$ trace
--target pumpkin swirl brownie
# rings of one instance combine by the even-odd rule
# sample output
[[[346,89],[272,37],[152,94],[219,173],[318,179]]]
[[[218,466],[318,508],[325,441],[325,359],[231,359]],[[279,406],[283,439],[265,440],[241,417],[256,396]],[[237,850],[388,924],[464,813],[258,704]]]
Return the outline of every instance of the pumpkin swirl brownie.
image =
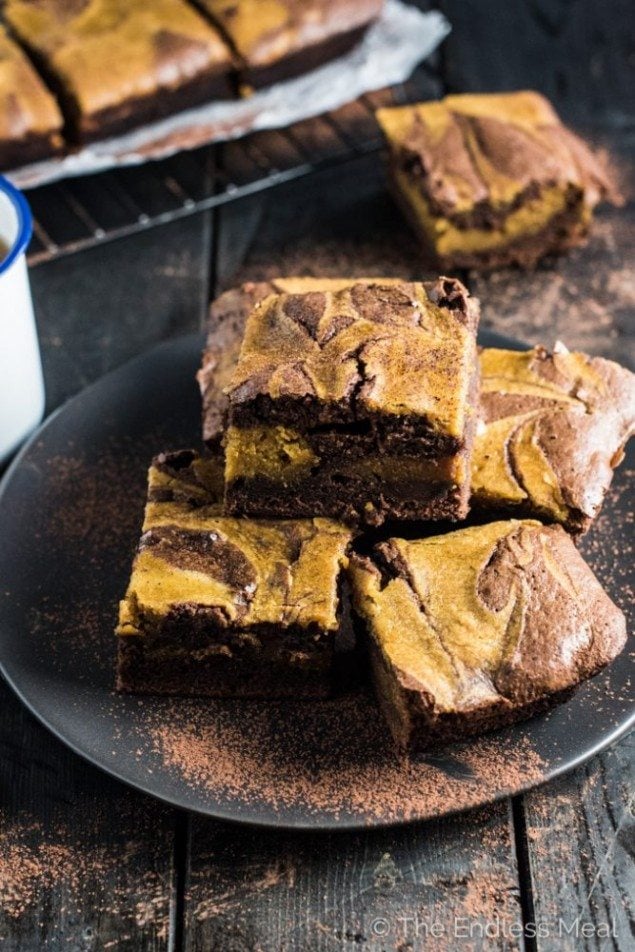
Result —
[[[585,240],[594,207],[604,198],[619,201],[603,167],[583,141],[562,125],[549,102],[538,93],[527,91],[514,93],[451,95],[440,101],[378,110],[377,117],[387,139],[390,155],[390,172],[395,196],[414,228],[445,270],[459,267],[492,268],[513,264],[531,268],[545,254],[560,252]]]
[[[202,364],[197,376],[203,404],[203,439],[211,449],[216,449],[219,445],[226,427],[228,400],[226,392],[238,361],[247,318],[256,305],[272,294],[302,294],[316,292],[335,292],[347,289],[356,283],[371,284],[400,284],[399,279],[373,277],[369,278],[324,278],[291,276],[274,278],[268,281],[246,282],[223,293],[212,302],[209,315],[207,344],[203,355]]]
[[[472,459],[472,503],[474,508],[534,516],[563,524],[571,533],[584,533],[599,512],[615,468],[622,459],[624,446],[635,430],[635,375],[614,362],[568,351],[560,344],[552,354],[539,347],[523,352],[485,348],[481,353],[481,413]]]
[[[220,515],[219,489],[222,484],[222,465],[189,451],[159,456],[151,465],[144,523],[127,593],[119,608],[117,689],[127,692],[232,697],[317,697],[327,695],[333,686],[336,653],[349,647],[352,638],[343,572],[348,562],[349,530],[327,519],[271,522],[241,520]]]
[[[66,134],[72,141],[83,142],[107,137],[216,97],[229,95],[227,76],[232,66],[231,52],[214,27],[183,0],[23,0],[7,0],[4,11],[7,22],[30,53],[60,99],[67,122]]]
[[[234,514],[292,518],[320,515],[379,526],[385,519],[462,519],[467,513],[469,494],[469,460],[476,418],[473,408],[478,374],[475,341],[479,307],[458,280],[441,278],[431,283],[356,283],[337,291],[271,295],[255,306],[248,319],[238,362],[227,390],[229,408],[225,447],[226,506]]]
[[[62,145],[61,130],[63,122],[57,103],[40,78],[23,52],[0,24],[0,169],[4,170],[48,157],[59,151]]]
[[[505,725],[545,710],[568,697],[578,684],[597,673],[621,651],[626,636],[624,615],[610,600],[562,527],[510,520],[456,531],[442,536],[412,541],[394,538],[377,546],[370,558],[353,557],[351,568],[354,607],[368,625],[373,675],[378,701],[398,745],[412,752]]]
[[[237,55],[244,85],[258,88],[307,72],[349,51],[363,36],[369,26],[381,12],[383,0],[196,0],[200,8],[207,12],[225,35]]]

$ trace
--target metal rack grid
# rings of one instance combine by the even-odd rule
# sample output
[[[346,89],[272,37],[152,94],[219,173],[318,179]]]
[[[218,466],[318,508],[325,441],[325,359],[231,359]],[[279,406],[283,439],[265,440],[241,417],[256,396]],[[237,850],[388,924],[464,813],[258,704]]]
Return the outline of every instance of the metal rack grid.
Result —
[[[208,146],[141,166],[113,170],[86,177],[68,180],[31,190],[28,197],[34,213],[34,236],[28,252],[29,264],[34,265],[207,210],[321,170],[379,150],[383,141],[373,112],[379,105],[411,103],[429,92],[430,81],[424,69],[420,69],[408,83],[366,95],[336,111],[298,123],[286,129],[256,133],[244,139],[217,146]]]

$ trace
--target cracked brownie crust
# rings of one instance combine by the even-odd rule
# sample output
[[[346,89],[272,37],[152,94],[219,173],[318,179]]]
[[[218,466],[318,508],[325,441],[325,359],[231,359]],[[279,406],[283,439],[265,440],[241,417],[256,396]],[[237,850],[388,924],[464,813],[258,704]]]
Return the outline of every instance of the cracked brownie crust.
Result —
[[[612,361],[567,351],[562,346],[552,354],[540,346],[525,352],[485,349],[481,353],[481,412],[472,460],[472,501],[475,508],[491,511],[509,510],[563,524],[571,533],[584,533],[598,514],[627,441],[635,430],[635,375]]]
[[[380,524],[385,518],[431,518],[441,508],[443,518],[461,518],[467,510],[468,461],[474,423],[471,405],[477,375],[475,349],[478,306],[458,280],[443,278],[430,284],[386,283],[354,283],[340,290],[269,296],[254,308],[248,320],[238,362],[228,387],[229,424],[225,439],[226,463],[226,502],[231,512],[266,515],[319,513]]]
[[[350,287],[354,284],[400,284],[399,279],[379,278],[319,278],[290,276],[259,282],[246,282],[225,292],[212,302],[208,321],[209,335],[200,370],[197,376],[203,404],[203,439],[211,448],[217,447],[226,427],[228,400],[226,392],[237,364],[246,323],[249,315],[256,305],[272,294],[301,294],[315,292],[337,292]]]
[[[371,558],[354,558],[351,568],[354,605],[369,627],[373,670],[378,699],[399,746],[414,751],[511,723],[564,700],[576,686],[608,664],[622,649],[626,636],[624,616],[608,597],[561,526],[546,527],[536,522],[509,520],[416,541],[392,539],[377,546]]]
[[[604,198],[619,201],[605,170],[585,143],[562,125],[548,101],[533,91],[513,93],[452,95],[440,101],[379,110],[377,116],[389,143],[392,184],[397,197],[411,224],[434,253],[442,268],[498,267],[513,264],[531,268],[542,256],[582,243],[587,234],[594,206]]]
[[[159,456],[150,469],[148,499],[143,528],[126,597],[121,604],[117,633],[119,638],[118,687],[122,691],[244,697],[324,696],[330,690],[336,643],[347,636],[348,626],[342,590],[342,571],[346,565],[350,532],[333,521],[319,519],[274,523],[238,520],[218,515],[217,461],[203,460],[190,451]]]

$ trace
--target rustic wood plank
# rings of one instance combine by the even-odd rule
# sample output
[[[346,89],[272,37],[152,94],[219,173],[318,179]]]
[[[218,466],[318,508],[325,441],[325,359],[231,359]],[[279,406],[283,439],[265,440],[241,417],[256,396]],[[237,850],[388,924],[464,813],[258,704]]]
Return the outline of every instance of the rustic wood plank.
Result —
[[[371,951],[422,948],[522,949],[521,916],[511,817],[508,805],[503,803],[478,812],[396,830],[355,833],[317,834],[241,829],[193,817],[190,878],[186,899],[186,952],[214,949],[271,952],[351,950],[362,947]]]
[[[440,0],[439,5],[452,24],[452,32],[444,44],[444,78],[451,91],[485,91],[534,88],[548,95],[568,119],[586,119],[622,125],[635,111],[629,62],[630,52],[629,24],[632,20],[632,4],[627,0],[613,0],[609,3],[598,3],[594,0],[579,0],[574,4],[553,0],[490,0],[487,4],[474,0]]]
[[[221,235],[219,247],[224,249],[220,288],[244,280],[256,280],[281,274],[346,275],[393,275],[413,279],[437,274],[433,264],[426,260],[399,212],[385,190],[383,168],[379,156],[372,155],[358,159],[339,168],[327,170],[256,197],[243,200],[236,208],[227,207],[223,212],[223,230],[228,221],[252,220],[248,230],[239,238],[239,225],[231,226],[239,244],[234,253],[231,242]]]
[[[538,927],[537,948],[546,952],[556,947],[563,952],[625,950],[633,948],[633,923],[635,919],[635,758],[635,735],[571,774],[527,795],[524,803],[535,922]]]
[[[172,948],[175,911],[175,890],[173,865],[175,813],[152,799],[138,795],[86,764],[54,738],[30,716],[4,684],[0,682],[0,943],[6,952],[33,952],[40,949],[116,950],[124,952],[158,952]]]
[[[205,213],[129,238],[110,243],[81,254],[42,264],[31,271],[31,279],[43,361],[47,396],[47,412],[103,374],[166,338],[198,329],[207,301],[211,233],[210,216]]]

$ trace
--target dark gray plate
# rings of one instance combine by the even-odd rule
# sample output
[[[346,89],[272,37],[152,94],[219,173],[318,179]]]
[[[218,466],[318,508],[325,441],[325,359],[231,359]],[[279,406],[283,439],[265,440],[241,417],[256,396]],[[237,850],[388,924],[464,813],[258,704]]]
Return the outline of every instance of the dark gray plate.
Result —
[[[202,343],[196,336],[166,343],[92,385],[48,419],[10,467],[0,489],[0,666],[5,677],[35,716],[76,752],[119,779],[175,805],[215,816],[272,825],[327,828],[381,825],[448,813],[521,791],[574,767],[623,735],[635,720],[629,681],[631,658],[627,649],[606,672],[582,688],[571,701],[548,715],[409,765],[394,754],[368,689],[361,687],[329,702],[308,705],[123,698],[113,692],[114,638],[112,632],[139,531],[148,461],[160,449],[199,445],[199,400],[194,378]],[[615,601],[630,611],[633,586],[632,519],[626,472],[633,469],[633,455],[619,471],[603,514],[582,549]],[[482,344],[514,346],[495,334],[482,333]]]

